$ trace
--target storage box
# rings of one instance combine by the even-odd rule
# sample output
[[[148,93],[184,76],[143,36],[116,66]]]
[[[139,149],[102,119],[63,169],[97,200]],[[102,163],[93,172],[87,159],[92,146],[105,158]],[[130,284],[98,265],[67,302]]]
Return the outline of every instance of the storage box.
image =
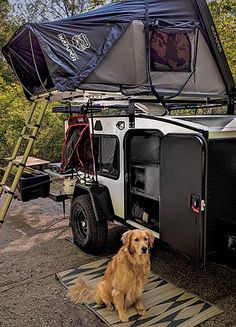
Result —
[[[41,171],[30,168],[25,168],[23,173],[18,184],[16,191],[16,197],[20,200],[24,202],[41,197],[48,197],[50,193],[50,186],[51,180],[49,175],[48,174]],[[11,186],[13,180],[17,169],[13,167],[13,168],[9,177],[6,184],[9,186]],[[4,167],[0,169],[0,177],[2,178],[3,175],[6,168]]]

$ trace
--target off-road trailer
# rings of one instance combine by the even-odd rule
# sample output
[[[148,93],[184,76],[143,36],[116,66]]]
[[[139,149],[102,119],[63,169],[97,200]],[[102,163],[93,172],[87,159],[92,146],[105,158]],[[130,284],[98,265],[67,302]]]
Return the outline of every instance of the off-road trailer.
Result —
[[[234,112],[235,84],[205,0],[169,0],[164,2],[156,0],[135,0],[110,4],[91,12],[60,21],[38,24],[27,24],[21,27],[2,50],[5,57],[23,86],[27,97],[40,102],[40,94],[48,92],[40,119],[36,124],[30,124],[34,106],[4,176],[0,190],[5,189],[8,194],[7,200],[0,212],[0,223],[3,221],[37,133],[48,102],[57,99],[51,90],[69,91],[61,96],[69,102],[75,95],[75,89],[105,92],[120,92],[126,96],[128,115],[108,117],[92,117],[96,106],[90,99],[86,108],[92,114],[90,122],[85,115],[70,118],[67,140],[77,135],[80,149],[74,146],[72,163],[86,174],[95,172],[95,176],[88,185],[83,178],[76,184],[71,209],[71,223],[77,244],[85,250],[94,252],[102,248],[107,234],[107,220],[115,219],[134,227],[151,229],[157,237],[198,262],[205,262],[207,255],[223,248],[225,241],[232,249],[235,238],[235,207],[234,203],[235,181],[235,123]],[[163,115],[173,109],[227,105],[227,115],[211,117],[160,117],[154,112],[157,108],[156,103],[164,108]],[[15,163],[14,159],[23,138],[29,140],[25,155],[19,167],[11,188],[5,186],[6,179]],[[142,111],[146,105],[153,116],[134,113],[138,103]],[[149,109],[153,99],[143,99],[144,94],[148,96],[155,95],[154,111]],[[81,151],[81,141],[86,134],[85,145]],[[25,135],[27,129],[33,128],[32,135]]]
[[[107,234],[107,221],[116,220],[129,226],[137,228],[147,228],[153,231],[154,235],[159,239],[197,262],[206,262],[206,257],[227,250],[235,251],[236,225],[235,185],[236,179],[236,119],[233,115],[203,116],[153,116],[153,102],[134,102],[134,107],[140,109],[131,114],[106,116],[97,114],[90,119],[90,124],[93,128],[93,148],[96,170],[96,178],[86,180],[80,176],[75,186],[71,204],[71,214],[70,221],[76,244],[86,251],[94,253],[100,251],[105,247]],[[78,106],[54,108],[55,112],[69,111],[73,113],[82,111]],[[80,126],[82,116],[72,116]],[[123,108],[128,110],[129,100],[126,104],[122,103]],[[94,101],[94,109],[99,110],[99,105]],[[121,105],[121,99],[117,105],[113,104],[113,109]],[[148,108],[152,110],[152,116],[148,114]],[[160,107],[156,106],[156,110],[160,112]],[[146,111],[141,112],[146,107]]]

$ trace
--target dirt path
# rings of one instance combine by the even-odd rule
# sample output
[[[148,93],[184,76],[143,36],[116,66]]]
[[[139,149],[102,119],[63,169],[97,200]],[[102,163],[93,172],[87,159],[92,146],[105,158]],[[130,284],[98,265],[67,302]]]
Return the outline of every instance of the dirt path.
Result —
[[[55,273],[95,260],[99,258],[84,253],[66,239],[72,236],[68,224],[68,219],[63,219],[62,205],[47,199],[38,199],[25,204],[14,200],[5,223],[0,231],[0,269],[1,273],[0,286],[0,327],[47,327],[65,327],[95,327],[106,326],[92,312],[82,305],[74,305],[68,301],[64,287],[55,278]],[[152,264],[153,270],[168,280],[218,305],[225,312],[205,322],[200,326],[236,326],[236,290],[235,271],[227,267],[210,263],[205,271],[192,265],[189,261],[175,254],[156,248],[152,254]],[[124,230],[121,226],[111,229],[109,236],[109,240],[105,255],[113,253],[119,245],[119,238]]]

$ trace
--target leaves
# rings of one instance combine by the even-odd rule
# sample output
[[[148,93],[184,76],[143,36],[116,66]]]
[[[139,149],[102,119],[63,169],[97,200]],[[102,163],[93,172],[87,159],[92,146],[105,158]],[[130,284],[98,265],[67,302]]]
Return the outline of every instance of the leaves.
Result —
[[[105,1],[103,0],[43,0],[45,1],[39,0],[24,0],[17,2],[14,6],[14,11],[17,16],[19,16],[22,23],[29,22],[40,22],[61,19],[75,15],[95,8],[105,3]]]
[[[0,115],[1,119],[0,130],[0,158],[9,157],[13,152],[16,142],[20,135],[20,134],[31,108],[31,103],[26,99],[24,94],[20,85],[16,83],[8,85],[1,76],[0,79]],[[48,108],[33,149],[32,154],[40,158],[52,161],[60,161],[60,157],[61,147],[63,143],[64,135],[64,115],[56,114],[51,112],[52,107],[55,106],[55,103],[51,103]],[[36,112],[35,120],[40,113]],[[23,154],[23,148],[20,154]],[[38,110],[40,111],[40,104]]]
[[[0,47],[2,48],[7,42],[7,41],[13,33],[17,26],[17,21],[16,17],[12,16],[11,11],[11,6],[7,0],[0,0],[0,22],[1,20],[0,29]],[[0,76],[3,76],[4,79],[9,82],[9,83],[14,82],[14,76],[12,71],[10,67],[5,61],[1,52],[0,53]]]
[[[235,80],[236,76],[236,61],[235,50],[236,42],[235,44],[236,26],[236,4],[235,0],[217,0],[219,1],[214,1],[209,4],[209,7],[212,15],[223,46],[230,68]]]
[[[54,162],[60,162],[61,150],[64,138],[64,123],[65,115],[61,114],[52,113],[51,110],[54,104],[50,104],[45,117],[37,138],[34,145],[33,154],[37,157]]]

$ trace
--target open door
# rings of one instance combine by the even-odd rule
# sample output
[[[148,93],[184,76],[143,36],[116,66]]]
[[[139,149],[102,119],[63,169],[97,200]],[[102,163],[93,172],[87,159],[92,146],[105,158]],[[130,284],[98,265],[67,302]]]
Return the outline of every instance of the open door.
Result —
[[[164,137],[161,144],[160,183],[160,231],[161,239],[192,259],[196,262],[200,262],[205,261],[204,239],[205,237],[205,213],[204,209],[205,191],[205,158],[206,148],[204,140],[200,136],[194,135],[180,135],[169,134]]]
[[[125,167],[126,175],[125,173],[126,217],[157,232],[159,231],[159,219],[160,177],[160,147],[161,137],[159,132],[154,130],[133,130],[126,134],[125,142],[126,146]]]

